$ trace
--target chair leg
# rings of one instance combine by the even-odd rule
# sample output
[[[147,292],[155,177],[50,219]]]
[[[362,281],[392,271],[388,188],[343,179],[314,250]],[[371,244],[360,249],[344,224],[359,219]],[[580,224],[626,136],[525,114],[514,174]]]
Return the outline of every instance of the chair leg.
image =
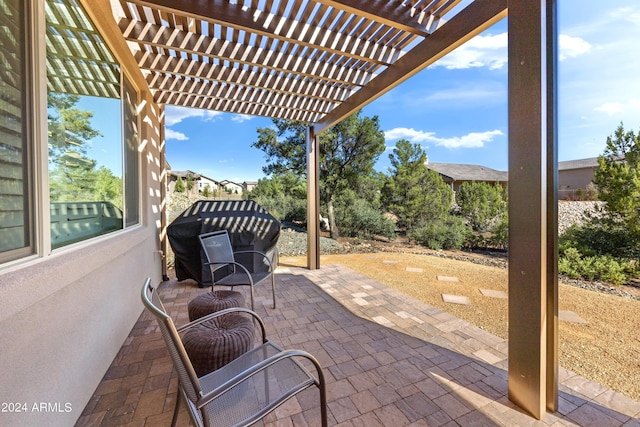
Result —
[[[171,427],[175,427],[176,425],[179,412],[180,405],[180,401],[182,397],[182,393],[180,391],[180,387],[178,387],[175,406],[174,409],[174,413],[172,418]]]
[[[271,277],[272,285],[273,304],[273,309],[277,308],[276,307],[276,303],[275,286],[275,276],[272,271]]]

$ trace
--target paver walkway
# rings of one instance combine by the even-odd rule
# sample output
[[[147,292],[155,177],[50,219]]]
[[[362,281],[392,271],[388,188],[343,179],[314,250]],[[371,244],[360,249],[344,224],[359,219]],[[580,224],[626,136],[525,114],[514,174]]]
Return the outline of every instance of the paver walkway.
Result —
[[[351,426],[529,426],[640,426],[640,404],[591,381],[561,369],[560,410],[537,421],[524,413],[507,399],[506,342],[464,321],[398,292],[343,266],[330,265],[314,271],[295,268],[278,270],[276,287],[279,307],[274,311],[270,305],[270,290],[259,286],[256,308],[267,324],[269,337],[286,348],[301,348],[315,355],[323,366],[328,383],[328,398],[330,425]],[[149,314],[143,313],[79,420],[77,425],[122,425],[155,426],[169,425],[176,396],[177,380],[163,342]],[[283,405],[263,421],[266,426],[317,426],[319,417],[316,391],[308,390]],[[183,282],[174,281],[165,282],[160,289],[165,305],[178,324],[187,322],[187,301],[208,290]],[[188,425],[184,409],[180,416],[181,425]]]

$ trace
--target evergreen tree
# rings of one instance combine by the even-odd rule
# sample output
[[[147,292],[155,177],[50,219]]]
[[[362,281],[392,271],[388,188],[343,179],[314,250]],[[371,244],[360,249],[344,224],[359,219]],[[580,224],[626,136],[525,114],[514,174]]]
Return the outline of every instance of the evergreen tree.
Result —
[[[452,191],[437,172],[429,170],[426,165],[427,155],[418,144],[412,144],[407,140],[399,140],[393,153],[389,155],[391,163],[390,175],[382,190],[382,200],[384,205],[398,217],[398,225],[408,230],[421,225],[431,220],[441,219],[447,215],[450,209],[452,201]]]
[[[87,152],[93,139],[102,135],[99,131],[92,127],[93,112],[79,109],[76,105],[80,99],[78,95],[54,93],[50,92],[47,97],[48,107],[48,143],[50,170],[49,178],[50,184],[50,198],[52,202],[71,201],[108,201],[122,209],[122,179],[113,175],[111,171],[103,166],[96,168],[98,161],[88,158]]]
[[[360,110],[319,136],[320,200],[327,208],[332,238],[336,238],[340,235],[335,219],[334,203],[338,194],[348,188],[355,188],[359,180],[374,173],[373,166],[384,150],[384,135],[379,126],[378,118],[362,117]],[[275,127],[258,129],[258,140],[252,145],[264,151],[269,158],[269,163],[262,170],[267,174],[281,174],[290,171],[302,176],[306,169],[306,131],[308,124],[302,122],[273,119]]]
[[[596,172],[594,181],[600,191],[600,199],[607,202],[606,209],[611,220],[619,220],[623,222],[629,231],[640,238],[640,135],[635,135],[633,131],[625,132],[622,122],[616,130],[613,136],[608,136],[604,154],[598,158],[599,167]]]
[[[190,172],[187,176],[186,183],[186,187],[189,193],[191,193],[195,185],[194,178],[192,174]]]
[[[456,195],[456,201],[460,209],[460,213],[467,221],[473,230],[477,232],[486,232],[493,226],[497,225],[499,218],[507,212],[507,207],[504,189],[498,185],[493,185],[483,182],[465,182],[460,187]]]
[[[178,178],[176,181],[174,188],[174,192],[178,193],[182,193],[185,192],[185,185],[183,179],[182,181],[182,177],[178,177]]]

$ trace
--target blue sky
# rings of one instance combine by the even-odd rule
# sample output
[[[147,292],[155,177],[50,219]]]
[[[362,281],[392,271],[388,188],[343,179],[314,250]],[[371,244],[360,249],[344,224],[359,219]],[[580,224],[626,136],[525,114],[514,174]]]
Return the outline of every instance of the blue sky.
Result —
[[[381,128],[385,133],[387,149],[376,165],[377,170],[387,172],[389,165],[388,157],[398,140],[404,138],[422,146],[431,162],[478,164],[501,170],[507,170],[507,21],[503,20],[427,69],[364,108],[364,115],[379,117]],[[559,70],[559,161],[599,156],[603,152],[607,136],[611,135],[621,121],[627,130],[640,131],[640,4],[637,0],[584,1],[564,0],[559,3],[560,59]],[[256,129],[272,125],[271,119],[166,106],[166,158],[173,170],[189,169],[217,180],[228,179],[234,181],[257,180],[263,177],[262,167],[267,163],[263,152],[251,147],[257,136]]]

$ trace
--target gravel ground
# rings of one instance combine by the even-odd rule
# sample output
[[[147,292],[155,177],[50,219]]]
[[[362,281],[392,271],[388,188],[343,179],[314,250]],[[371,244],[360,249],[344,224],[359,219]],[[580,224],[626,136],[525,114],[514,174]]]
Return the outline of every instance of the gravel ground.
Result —
[[[339,243],[327,238],[320,238],[321,264],[342,264],[431,305],[439,308],[480,327],[499,337],[507,339],[507,300],[485,297],[480,293],[480,289],[508,291],[508,274],[504,254],[486,253],[480,254],[426,250],[406,245],[377,242],[348,242]],[[640,303],[640,290],[629,287],[611,287],[603,284],[561,279],[559,287],[559,310],[576,312],[586,323],[560,322],[559,339],[559,357],[561,366],[604,385],[640,402],[640,339],[637,332]],[[279,265],[306,265],[306,233],[285,229],[281,234],[278,246],[281,253]],[[442,293],[448,293],[467,296],[471,302],[470,306],[447,304],[442,301]],[[460,283],[439,282],[434,278],[438,275],[455,276]],[[405,267],[417,267],[423,270],[422,274],[407,272]],[[382,260],[396,260],[397,264],[383,264]]]

